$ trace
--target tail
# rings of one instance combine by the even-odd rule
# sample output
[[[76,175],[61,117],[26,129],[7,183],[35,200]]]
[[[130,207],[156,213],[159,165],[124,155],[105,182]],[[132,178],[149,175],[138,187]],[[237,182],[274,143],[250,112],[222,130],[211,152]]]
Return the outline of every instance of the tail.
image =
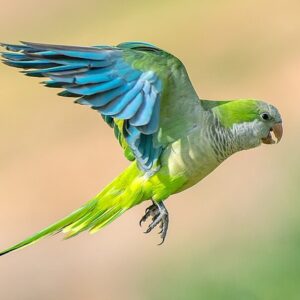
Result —
[[[143,184],[145,180],[141,177],[141,173],[134,162],[118,177],[101,192],[95,197],[80,208],[61,220],[40,231],[17,244],[1,252],[0,251],[0,256],[20,249],[28,246],[48,236],[61,232],[65,233],[67,238],[73,237],[83,231],[87,230],[93,233],[97,231],[114,220],[121,215],[127,210],[137,204],[146,199]]]

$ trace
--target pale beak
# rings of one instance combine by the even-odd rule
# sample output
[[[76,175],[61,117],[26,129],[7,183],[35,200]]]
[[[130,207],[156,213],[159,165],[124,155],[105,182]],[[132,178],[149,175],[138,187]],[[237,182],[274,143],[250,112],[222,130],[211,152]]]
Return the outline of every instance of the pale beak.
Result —
[[[279,143],[283,135],[283,128],[282,123],[276,123],[270,130],[270,131],[267,137],[262,139],[262,142],[266,144],[272,144],[276,143],[272,136],[271,132],[273,132],[273,133],[277,140],[277,143]]]
[[[283,134],[283,128],[282,123],[276,123],[272,128],[274,134],[277,140],[277,143],[279,143],[282,138]]]

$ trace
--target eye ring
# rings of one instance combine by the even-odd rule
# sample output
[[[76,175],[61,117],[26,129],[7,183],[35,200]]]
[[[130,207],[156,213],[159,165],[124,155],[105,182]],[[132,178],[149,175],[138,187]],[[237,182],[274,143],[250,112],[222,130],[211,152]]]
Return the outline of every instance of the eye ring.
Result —
[[[261,118],[266,121],[270,120],[271,118],[269,114],[265,112],[261,114]]]

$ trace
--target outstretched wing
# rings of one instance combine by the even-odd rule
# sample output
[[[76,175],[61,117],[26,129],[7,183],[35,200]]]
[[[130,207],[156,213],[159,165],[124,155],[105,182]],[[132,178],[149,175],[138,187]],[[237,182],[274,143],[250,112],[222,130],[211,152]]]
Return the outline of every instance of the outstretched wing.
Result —
[[[166,107],[170,106],[164,98],[170,98],[170,89],[175,90],[176,83],[173,72],[178,69],[182,69],[186,75],[183,65],[177,59],[151,44],[136,42],[122,43],[116,47],[104,46],[84,47],[53,45],[24,42],[20,45],[1,44],[10,52],[1,53],[5,63],[10,66],[26,69],[22,72],[28,76],[41,77],[49,77],[49,81],[44,82],[45,86],[65,89],[58,95],[78,98],[75,102],[83,105],[87,105],[99,112],[107,123],[113,128],[118,139],[125,152],[126,157],[131,160],[136,159],[140,168],[144,171],[148,171],[159,166],[159,158],[165,144],[169,142],[166,131],[159,132],[163,123],[162,118],[169,119],[168,110],[174,115],[171,108],[163,111],[165,116],[162,116],[162,102],[166,102]],[[169,122],[165,122],[165,128],[171,128]],[[169,136],[174,135],[170,129]],[[189,81],[187,75],[184,81]]]

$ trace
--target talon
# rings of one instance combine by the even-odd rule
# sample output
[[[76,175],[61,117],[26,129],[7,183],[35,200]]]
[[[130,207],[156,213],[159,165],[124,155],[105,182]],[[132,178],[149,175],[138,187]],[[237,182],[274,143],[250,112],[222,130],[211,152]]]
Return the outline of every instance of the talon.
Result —
[[[152,206],[148,207],[145,211],[145,214],[141,219],[139,222],[140,227],[143,225],[141,224],[147,221],[147,220],[153,213],[152,211],[156,209],[156,206],[150,205]]]
[[[149,228],[143,233],[147,234],[150,233],[152,229],[150,228]]]
[[[143,218],[139,221],[139,226],[141,227],[143,222],[145,222]]]
[[[149,216],[147,212],[141,219],[139,222],[140,227],[143,225],[141,224],[147,221],[145,220],[147,220]]]
[[[165,240],[162,238],[162,241],[156,245],[161,246],[164,242]]]
[[[160,227],[162,229],[158,232],[162,240],[158,245],[160,245],[164,243],[167,234],[169,219],[167,210],[162,201],[157,203],[158,202],[151,201],[154,203],[145,210],[145,214],[139,222],[140,226],[151,216],[152,216],[152,221],[149,225],[147,229],[144,233],[146,234],[150,233],[153,229],[159,225],[159,229]]]

